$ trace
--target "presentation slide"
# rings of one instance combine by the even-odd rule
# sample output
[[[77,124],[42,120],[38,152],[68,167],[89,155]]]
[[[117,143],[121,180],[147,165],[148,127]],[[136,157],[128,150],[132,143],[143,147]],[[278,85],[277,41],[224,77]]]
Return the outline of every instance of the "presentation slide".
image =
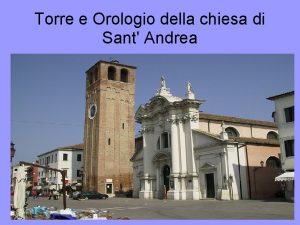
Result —
[[[2,224],[11,224],[16,220],[30,224],[33,220],[40,225],[45,219],[54,224],[61,220],[71,220],[75,223],[94,222],[104,220],[114,223],[125,219],[131,224],[156,223],[197,224],[203,222],[210,224],[299,224],[295,172],[300,164],[296,163],[295,148],[300,147],[296,137],[300,132],[296,117],[298,111],[295,105],[300,100],[295,90],[299,88],[300,55],[300,3],[296,0],[185,0],[143,0],[90,0],[86,1],[64,0],[11,0],[0,2],[0,22],[2,31],[0,41],[0,82],[1,128],[0,142],[2,147],[1,168],[3,204],[0,211]]]

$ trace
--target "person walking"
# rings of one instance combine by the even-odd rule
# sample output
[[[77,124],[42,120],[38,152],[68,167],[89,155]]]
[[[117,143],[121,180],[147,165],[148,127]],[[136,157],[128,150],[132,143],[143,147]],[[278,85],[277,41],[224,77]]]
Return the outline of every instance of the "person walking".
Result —
[[[49,199],[50,201],[53,195],[53,190],[50,190],[48,201]]]
[[[32,190],[32,196],[34,200],[37,196],[37,192],[34,190]]]
[[[58,192],[59,191],[55,190],[53,192],[53,198],[54,200],[58,200]]]

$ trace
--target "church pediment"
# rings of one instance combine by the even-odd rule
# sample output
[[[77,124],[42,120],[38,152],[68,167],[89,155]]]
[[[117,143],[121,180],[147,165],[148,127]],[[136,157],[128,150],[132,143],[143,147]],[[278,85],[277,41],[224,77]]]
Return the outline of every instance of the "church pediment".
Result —
[[[150,101],[150,102],[144,105],[141,105],[138,109],[135,115],[135,118],[137,122],[141,123],[143,119],[149,119],[153,118],[156,114],[166,112],[168,106],[172,105],[171,104],[165,97],[161,96],[154,96]]]
[[[206,162],[201,168],[200,166],[200,170],[207,170],[216,169],[216,166],[210,163]]]
[[[170,152],[159,152],[155,154],[152,160],[154,162],[159,161],[168,160],[172,157],[171,156]]]

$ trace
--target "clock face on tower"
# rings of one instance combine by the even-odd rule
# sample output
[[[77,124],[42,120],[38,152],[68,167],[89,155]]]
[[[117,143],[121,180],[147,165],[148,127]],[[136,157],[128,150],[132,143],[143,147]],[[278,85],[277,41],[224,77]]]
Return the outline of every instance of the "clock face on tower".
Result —
[[[94,119],[95,116],[97,111],[97,105],[94,103],[90,105],[88,113],[88,117],[91,119]]]

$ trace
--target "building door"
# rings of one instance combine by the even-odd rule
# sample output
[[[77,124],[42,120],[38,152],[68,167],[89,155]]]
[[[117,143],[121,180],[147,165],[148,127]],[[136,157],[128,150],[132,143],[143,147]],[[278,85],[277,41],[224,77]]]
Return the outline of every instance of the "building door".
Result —
[[[215,198],[215,195],[214,174],[212,173],[208,174],[205,174],[206,180],[206,182],[207,196],[205,197],[210,198]]]
[[[170,190],[169,189],[169,183],[170,167],[167,165],[166,164],[163,168],[163,183],[166,188],[166,191]]]
[[[106,194],[112,194],[112,183],[106,183]]]

